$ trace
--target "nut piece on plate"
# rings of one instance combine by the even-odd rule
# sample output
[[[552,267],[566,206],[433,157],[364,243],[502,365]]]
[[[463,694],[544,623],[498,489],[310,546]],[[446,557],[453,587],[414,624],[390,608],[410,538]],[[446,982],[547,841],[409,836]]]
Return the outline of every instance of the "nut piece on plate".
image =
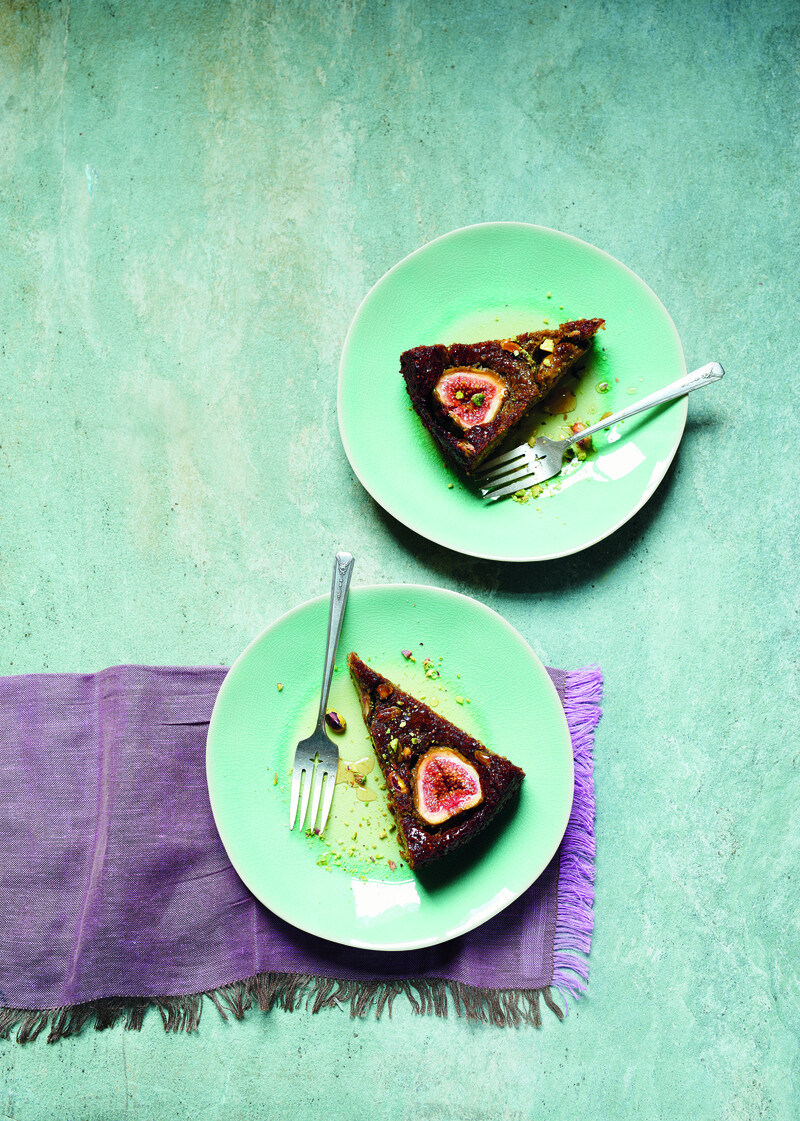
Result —
[[[333,710],[329,710],[325,716],[325,721],[328,727],[333,731],[340,734],[346,730],[346,719]]]

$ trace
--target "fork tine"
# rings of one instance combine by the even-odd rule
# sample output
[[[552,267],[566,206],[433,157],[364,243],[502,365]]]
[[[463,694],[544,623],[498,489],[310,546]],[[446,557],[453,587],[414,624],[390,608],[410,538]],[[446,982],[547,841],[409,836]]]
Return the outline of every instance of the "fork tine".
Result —
[[[316,768],[311,805],[311,813],[309,821],[309,828],[313,830],[316,822],[318,813],[323,780],[327,772],[324,769],[323,763],[319,761]]]
[[[523,444],[503,454],[494,457],[484,462],[481,466],[482,470],[500,465],[518,457],[521,454],[529,450],[529,444]]]
[[[289,829],[292,830],[294,826],[300,799],[300,789],[302,776],[305,773],[302,767],[294,766],[292,774],[292,780],[290,804],[290,822]]]
[[[305,767],[301,768],[301,775],[304,779],[300,814],[299,817],[299,823],[301,828],[303,827],[306,819],[306,813],[311,792],[313,769],[313,762],[311,768]]]
[[[335,783],[336,782],[335,775],[328,775],[322,806],[320,826],[320,834],[324,831],[329,816],[334,793]]]
[[[531,457],[526,456],[524,460],[512,462],[501,466],[483,475],[479,481],[479,485],[483,486],[487,486],[493,483],[499,483],[504,477],[508,477],[513,474],[535,466],[536,460]]]
[[[541,469],[537,468],[530,472],[525,472],[508,485],[502,486],[498,489],[487,488],[482,489],[482,493],[487,500],[494,501],[500,498],[510,495],[527,486],[535,485],[539,482],[543,481],[549,476],[543,473]]]
[[[482,465],[479,470],[473,473],[473,478],[479,483],[489,477],[499,472],[521,467],[527,461],[528,457],[521,449],[518,454],[513,458],[501,464],[494,464]]]

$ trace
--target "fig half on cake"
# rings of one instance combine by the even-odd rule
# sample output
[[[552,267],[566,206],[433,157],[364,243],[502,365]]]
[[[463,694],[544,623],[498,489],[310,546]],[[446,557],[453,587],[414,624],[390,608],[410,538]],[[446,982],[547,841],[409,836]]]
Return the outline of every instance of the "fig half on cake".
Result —
[[[508,432],[539,404],[588,353],[598,330],[604,326],[604,319],[582,319],[563,323],[557,329],[529,332],[507,339],[492,340],[471,344],[419,346],[401,354],[401,370],[413,408],[446,454],[468,475],[500,444]]]
[[[355,653],[350,653],[347,662],[361,701],[363,715],[386,783],[389,805],[396,822],[402,854],[413,870],[439,859],[478,834],[520,788],[525,773],[507,759],[494,752],[364,663]]]

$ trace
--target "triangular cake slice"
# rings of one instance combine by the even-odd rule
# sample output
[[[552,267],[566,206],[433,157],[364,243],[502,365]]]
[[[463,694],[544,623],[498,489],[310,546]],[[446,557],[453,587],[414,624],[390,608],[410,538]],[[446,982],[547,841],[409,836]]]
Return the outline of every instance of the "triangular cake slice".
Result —
[[[414,409],[446,454],[469,475],[500,444],[507,433],[538,405],[589,352],[594,336],[604,325],[603,319],[584,319],[563,323],[557,329],[527,332],[510,339],[491,340],[472,344],[420,346],[401,354],[401,370]]]
[[[364,719],[386,782],[389,805],[395,817],[402,854],[414,870],[440,858],[479,833],[518,790],[525,773],[507,759],[490,751],[487,747],[365,664],[354,652],[347,658],[352,678],[360,697]]]

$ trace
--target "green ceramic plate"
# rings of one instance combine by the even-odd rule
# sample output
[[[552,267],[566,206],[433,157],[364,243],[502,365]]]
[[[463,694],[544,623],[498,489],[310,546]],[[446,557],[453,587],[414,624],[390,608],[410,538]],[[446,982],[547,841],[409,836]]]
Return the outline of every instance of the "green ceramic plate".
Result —
[[[557,434],[578,419],[590,423],[686,374],[681,342],[669,315],[650,288],[623,264],[591,245],[557,231],[519,223],[489,223],[456,230],[419,249],[390,270],[367,294],[351,325],[341,357],[338,400],[340,430],[346,454],[363,487],[395,518],[432,541],[471,556],[510,561],[546,560],[572,554],[608,536],[644,505],[663,477],[679,445],[687,412],[686,398],[632,419],[596,439],[596,451],[524,503],[508,499],[488,506],[444,458],[410,406],[398,365],[401,352],[417,345],[505,337],[574,318],[605,318],[594,356],[578,377],[566,382],[576,401],[568,416],[540,414],[512,435],[509,447],[533,433]]]
[[[340,642],[330,705],[346,718],[347,730],[338,740],[341,756],[367,775],[364,788],[346,771],[337,787],[325,837],[288,830],[291,763],[296,743],[311,732],[317,711],[329,603],[327,595],[300,606],[274,623],[239,657],[226,678],[214,708],[208,736],[207,777],[215,821],[231,862],[247,886],[267,907],[298,928],[345,945],[384,950],[398,950],[437,944],[479,925],[515,900],[543,872],[564,833],[571,807],[574,781],[571,743],[561,704],[545,669],[520,635],[496,613],[472,599],[448,591],[412,585],[353,588]],[[426,875],[416,876],[402,863],[369,740],[345,663],[350,649],[527,771],[519,800],[469,846]],[[422,662],[427,655],[441,674],[429,680]],[[415,650],[415,663],[403,659],[401,649]]]

